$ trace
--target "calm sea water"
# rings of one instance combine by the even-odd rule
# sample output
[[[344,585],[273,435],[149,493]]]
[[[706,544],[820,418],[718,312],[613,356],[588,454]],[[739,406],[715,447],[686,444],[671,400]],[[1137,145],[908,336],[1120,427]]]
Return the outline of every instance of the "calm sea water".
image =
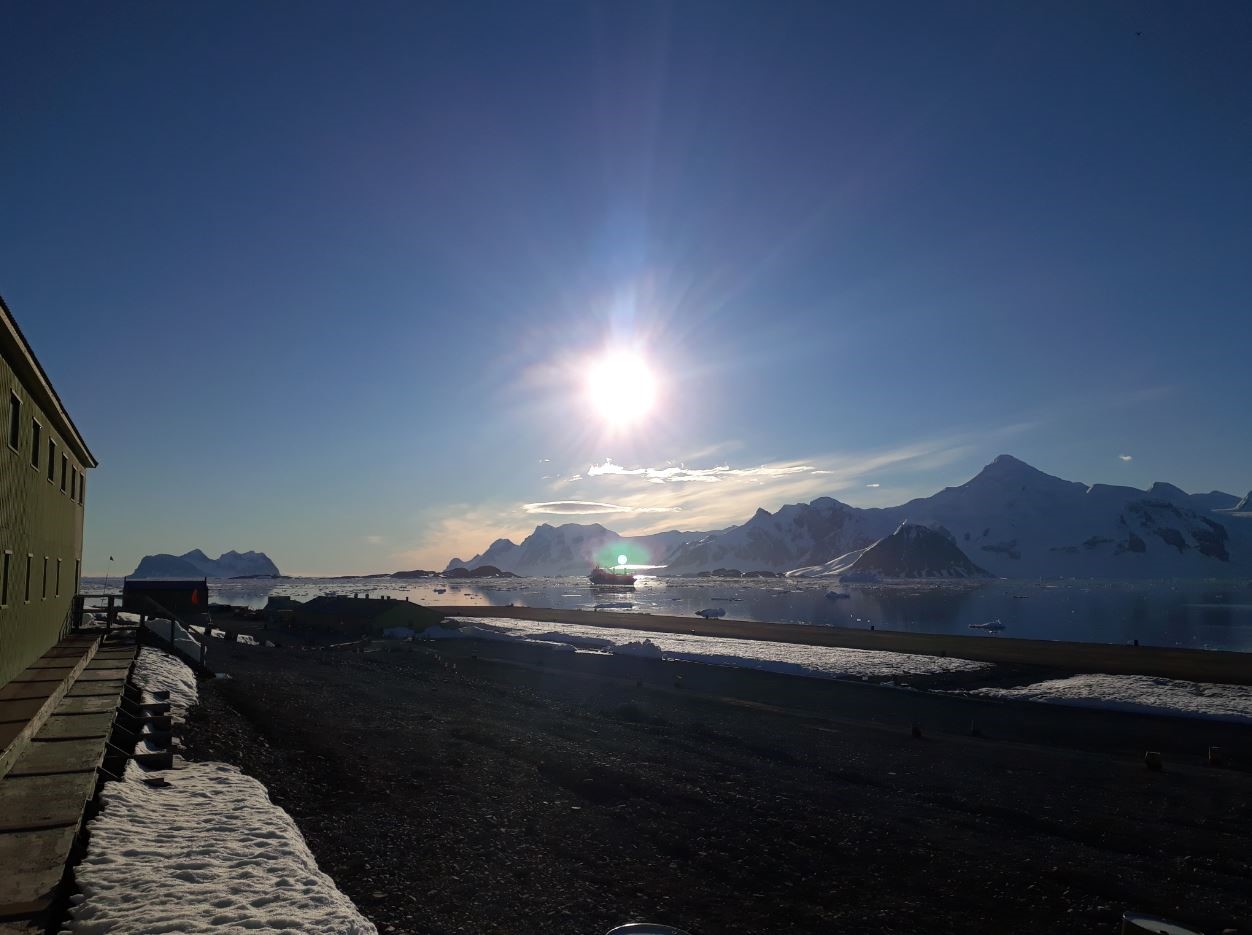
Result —
[[[981,634],[987,639],[1026,638],[1122,643],[1137,639],[1143,644],[1252,651],[1252,582],[1089,582],[1075,583],[1000,581],[977,585],[854,585],[838,587],[852,597],[833,601],[825,596],[832,582],[768,579],[730,580],[641,578],[634,589],[593,588],[584,578],[522,578],[475,583],[435,580],[305,578],[280,581],[210,580],[212,600],[261,608],[272,594],[305,599],[328,593],[358,593],[412,600],[418,603],[493,606],[515,605],[589,610],[599,603],[630,603],[631,608],[610,611],[626,617],[633,613],[688,615],[707,607],[724,608],[727,619],[942,633]],[[997,618],[1007,627],[999,633],[984,633],[969,626]],[[89,578],[83,581],[84,593],[101,592],[105,581]]]

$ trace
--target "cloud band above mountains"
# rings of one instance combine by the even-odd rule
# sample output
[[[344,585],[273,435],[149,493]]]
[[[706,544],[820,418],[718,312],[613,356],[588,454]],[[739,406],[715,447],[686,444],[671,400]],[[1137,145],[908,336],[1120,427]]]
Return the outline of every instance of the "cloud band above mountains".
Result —
[[[534,514],[578,515],[620,513],[656,513],[679,512],[681,507],[630,506],[591,501],[567,500],[523,504],[523,512]]]
[[[809,472],[820,473],[830,473],[816,471],[814,466],[805,464],[767,465],[751,468],[732,468],[728,465],[720,465],[709,468],[688,468],[681,466],[627,468],[606,459],[603,464],[593,465],[587,471],[587,477],[612,475],[617,476],[637,476],[658,484],[684,482],[716,483],[725,478],[756,477],[778,477]]]

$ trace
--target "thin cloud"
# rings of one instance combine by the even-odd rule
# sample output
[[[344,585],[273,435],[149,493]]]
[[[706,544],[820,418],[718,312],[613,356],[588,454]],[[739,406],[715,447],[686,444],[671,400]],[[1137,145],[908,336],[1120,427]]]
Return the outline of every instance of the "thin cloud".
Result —
[[[1124,462],[1129,462],[1133,460],[1133,456],[1128,454],[1119,454],[1119,459]]]
[[[653,483],[697,482],[704,483],[716,483],[726,478],[755,477],[778,477],[815,471],[814,466],[806,464],[786,464],[764,465],[752,468],[732,468],[728,465],[719,465],[711,468],[693,469],[682,466],[626,468],[607,459],[603,464],[593,465],[587,470],[587,476],[640,476]]]
[[[865,486],[868,488],[880,488],[882,484],[878,483],[867,483]]]
[[[380,535],[366,535],[362,537],[364,542],[371,544],[379,544],[383,542],[385,538]]]
[[[681,507],[630,506],[591,501],[552,501],[522,504],[523,512],[534,514],[583,515],[588,514],[623,513],[658,513],[679,512]]]

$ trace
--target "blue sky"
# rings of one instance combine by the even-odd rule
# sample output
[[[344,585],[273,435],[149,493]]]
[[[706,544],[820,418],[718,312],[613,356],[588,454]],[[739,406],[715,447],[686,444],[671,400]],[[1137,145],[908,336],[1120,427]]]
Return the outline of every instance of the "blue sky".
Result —
[[[434,566],[545,521],[593,520],[623,531],[714,527],[824,493],[861,506],[894,503],[963,481],[1004,450],[1067,479],[1246,492],[1252,485],[1248,332],[1252,294],[1251,8],[1245,4],[440,3],[8,4],[5,8],[6,78],[0,85],[6,144],[0,151],[0,288],[102,464],[90,479],[85,570],[129,570],[144,552],[261,548],[295,574]],[[589,360],[618,347],[637,348],[658,380],[656,408],[629,427],[600,416],[582,385]],[[617,511],[572,515],[573,503],[607,504]]]

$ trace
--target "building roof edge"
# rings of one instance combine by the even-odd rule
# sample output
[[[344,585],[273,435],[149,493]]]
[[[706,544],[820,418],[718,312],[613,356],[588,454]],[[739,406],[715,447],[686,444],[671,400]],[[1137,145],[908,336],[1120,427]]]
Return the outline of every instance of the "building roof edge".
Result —
[[[75,453],[86,467],[95,468],[98,463],[69,414],[4,299],[0,294],[0,343],[11,346],[6,351],[12,349],[17,367],[27,372],[19,374],[27,388],[38,396],[50,419],[58,421],[61,435],[66,442],[76,449]]]

